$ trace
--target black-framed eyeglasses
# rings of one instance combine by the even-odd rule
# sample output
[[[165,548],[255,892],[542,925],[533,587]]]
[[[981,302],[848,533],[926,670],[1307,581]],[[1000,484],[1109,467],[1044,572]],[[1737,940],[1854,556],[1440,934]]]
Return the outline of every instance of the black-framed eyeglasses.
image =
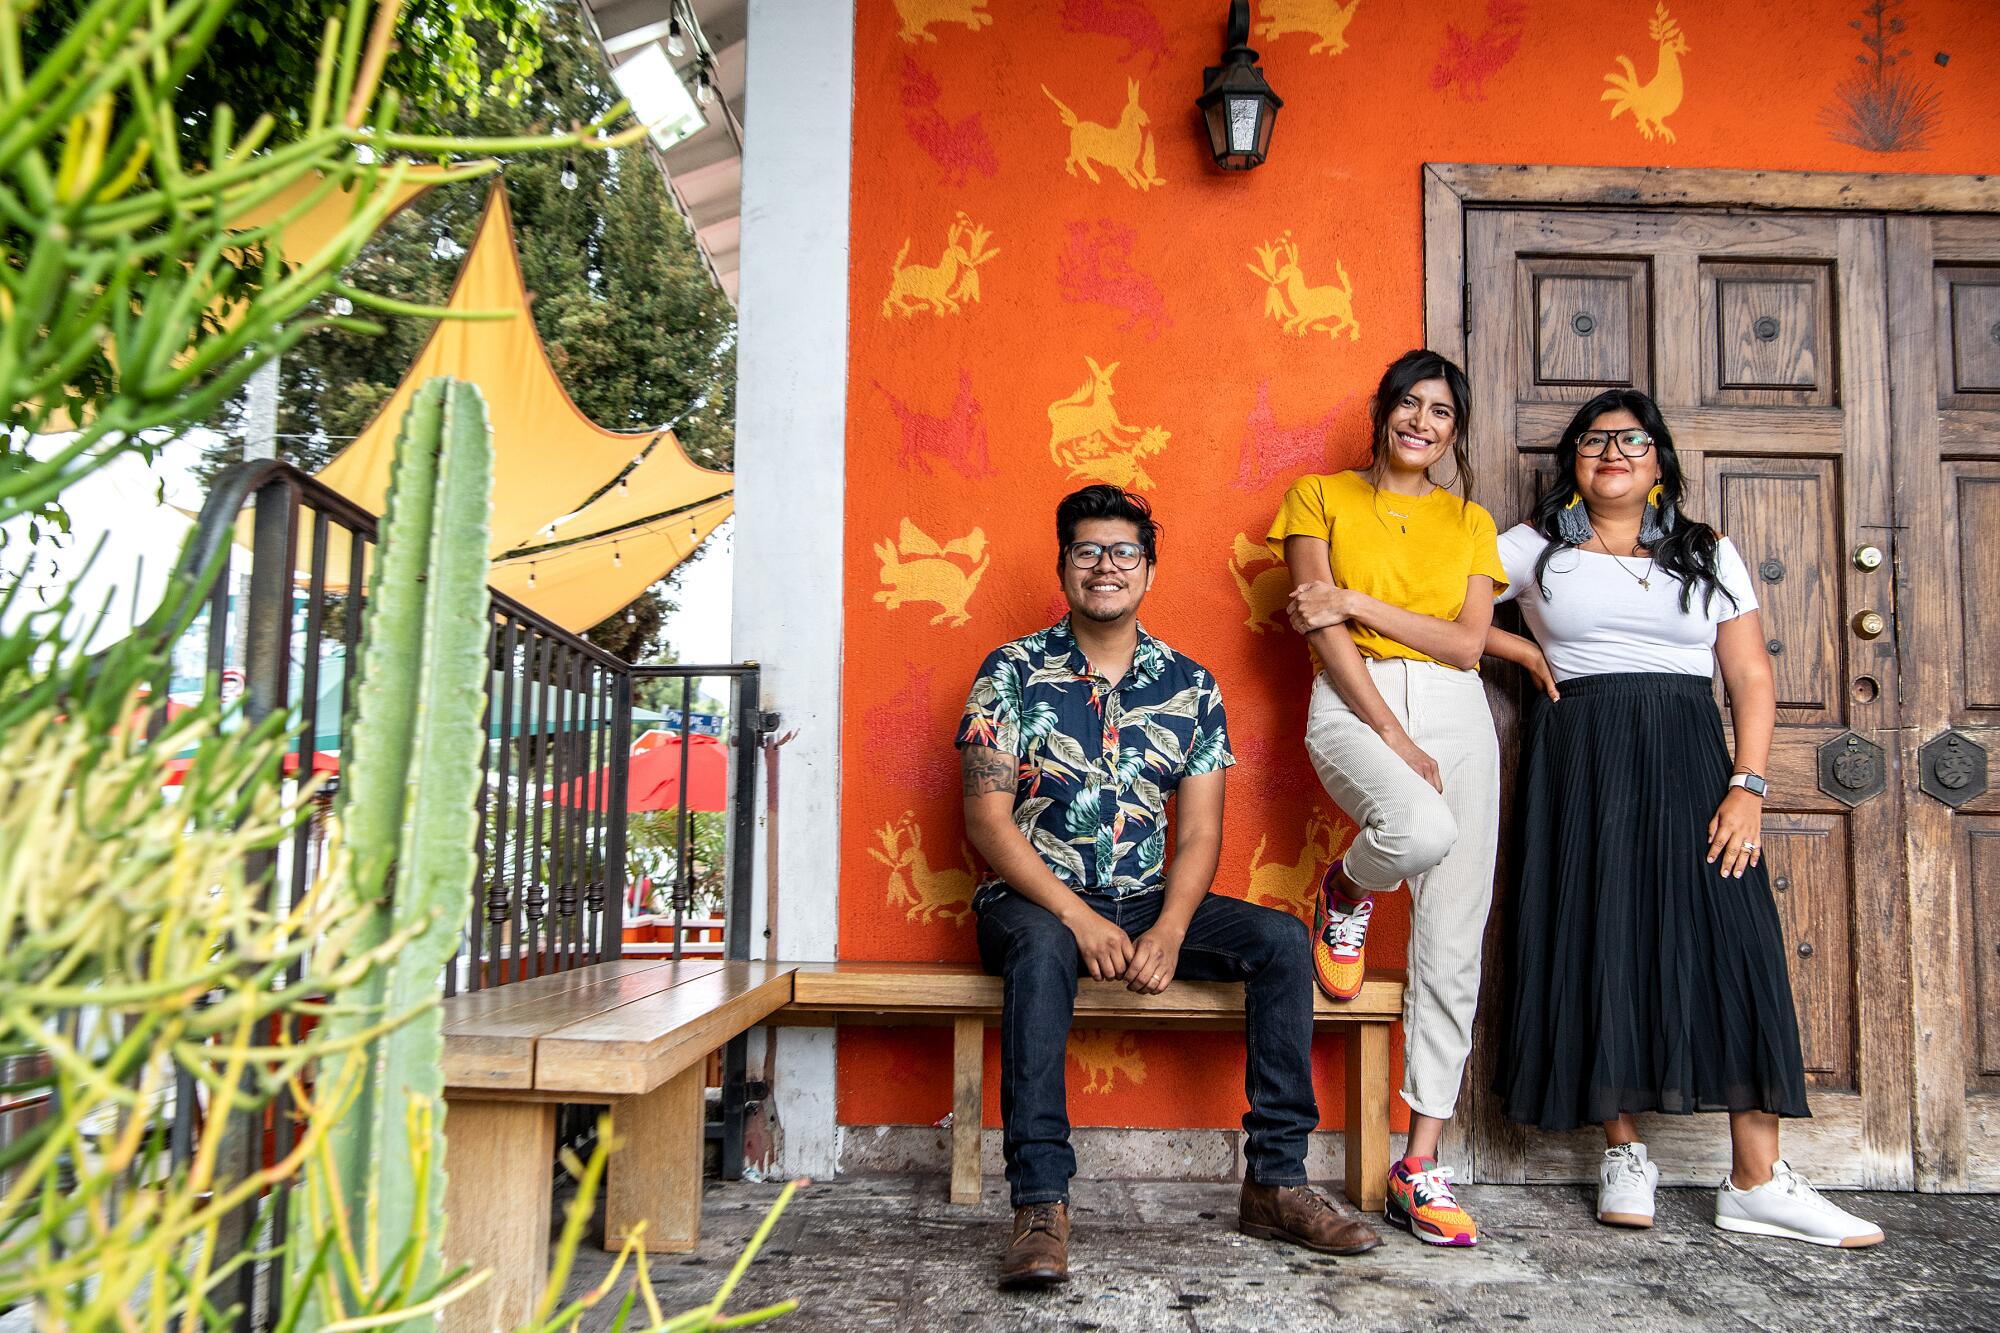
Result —
[[[1145,557],[1144,547],[1136,543],[1122,542],[1107,545],[1093,542],[1082,541],[1071,543],[1066,549],[1067,558],[1074,567],[1087,569],[1097,566],[1108,552],[1113,567],[1122,571],[1134,570]]]
[[[1643,457],[1655,444],[1653,437],[1639,429],[1620,431],[1591,431],[1579,436],[1577,443],[1577,453],[1584,457],[1601,457],[1615,444],[1618,453],[1627,458]]]

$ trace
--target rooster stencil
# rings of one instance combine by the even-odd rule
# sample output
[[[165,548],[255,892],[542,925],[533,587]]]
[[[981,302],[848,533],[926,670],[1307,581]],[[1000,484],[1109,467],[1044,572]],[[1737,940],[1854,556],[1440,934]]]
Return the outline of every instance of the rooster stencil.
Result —
[[[1114,1089],[1117,1074],[1123,1073],[1129,1084],[1144,1084],[1146,1077],[1145,1061],[1139,1052],[1136,1037],[1130,1032],[1085,1030],[1072,1033],[1068,1045],[1068,1057],[1076,1061],[1087,1077],[1080,1090],[1084,1093],[1109,1093]]]
[[[1128,62],[1143,54],[1150,56],[1148,71],[1156,68],[1168,52],[1165,34],[1157,17],[1140,0],[1065,0],[1061,16],[1062,29],[1067,32],[1102,35],[1122,39],[1128,44],[1120,62]]]
[[[1161,426],[1131,427],[1120,420],[1111,400],[1113,393],[1112,377],[1121,363],[1100,366],[1093,358],[1085,358],[1090,377],[1069,396],[1050,405],[1048,414],[1051,425],[1050,452],[1053,461],[1069,469],[1069,478],[1111,483],[1127,489],[1148,490],[1156,485],[1144,469],[1142,460],[1163,450],[1171,434]]]
[[[1331,339],[1346,330],[1351,341],[1360,339],[1361,330],[1352,308],[1353,288],[1344,267],[1337,258],[1334,265],[1341,285],[1309,286],[1301,269],[1297,244],[1288,231],[1270,245],[1256,247],[1259,264],[1245,266],[1267,284],[1264,313],[1278,320],[1284,332],[1302,337],[1313,331],[1326,331]]]
[[[991,560],[982,528],[975,527],[969,535],[940,544],[904,517],[896,540],[878,542],[872,548],[882,563],[879,577],[885,586],[872,597],[893,612],[906,603],[932,602],[943,609],[928,622],[933,625],[962,626],[971,619],[967,606]]]
[[[927,309],[934,314],[960,313],[961,302],[976,303],[981,298],[977,269],[1001,252],[985,247],[992,234],[974,223],[962,210],[947,231],[943,254],[935,265],[905,265],[912,240],[906,239],[891,266],[891,288],[882,308],[883,318],[898,313],[908,317]]]
[[[1043,84],[1042,90],[1058,110],[1063,124],[1070,129],[1070,147],[1064,166],[1073,177],[1080,170],[1093,184],[1102,181],[1091,163],[1103,165],[1116,173],[1128,186],[1144,191],[1167,182],[1156,174],[1154,136],[1145,129],[1151,119],[1139,104],[1139,80],[1127,80],[1128,97],[1117,124],[1110,126],[1081,119]]]
[[[1690,51],[1686,36],[1663,3],[1658,3],[1648,33],[1657,44],[1657,62],[1654,76],[1643,85],[1638,81],[1636,69],[1631,59],[1621,53],[1614,58],[1623,69],[1603,76],[1610,85],[1601,98],[1614,103],[1610,114],[1611,120],[1630,110],[1638,130],[1649,142],[1657,135],[1672,144],[1677,138],[1664,121],[1682,104],[1684,89],[1679,57]]]
[[[1263,0],[1260,9],[1262,20],[1256,27],[1256,34],[1262,38],[1273,39],[1294,33],[1310,33],[1316,38],[1308,53],[1340,54],[1349,47],[1344,34],[1361,0],[1354,0],[1342,6],[1337,0]]]

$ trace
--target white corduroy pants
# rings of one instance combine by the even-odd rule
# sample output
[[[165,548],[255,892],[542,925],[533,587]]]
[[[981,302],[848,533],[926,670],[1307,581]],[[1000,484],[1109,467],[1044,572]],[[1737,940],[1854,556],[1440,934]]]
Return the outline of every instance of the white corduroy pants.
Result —
[[[1355,884],[1380,892],[1407,881],[1411,895],[1411,924],[1404,1005],[1405,1069],[1402,1095],[1413,1111],[1442,1119],[1452,1115],[1470,1046],[1480,984],[1482,941],[1492,898],[1498,819],[1499,751],[1493,722],[1478,673],[1405,658],[1366,661],[1377,688],[1414,743],[1438,764],[1444,790],[1440,795],[1351,710],[1321,674],[1314,682],[1305,745],[1325,790],[1360,829],[1343,859]]]

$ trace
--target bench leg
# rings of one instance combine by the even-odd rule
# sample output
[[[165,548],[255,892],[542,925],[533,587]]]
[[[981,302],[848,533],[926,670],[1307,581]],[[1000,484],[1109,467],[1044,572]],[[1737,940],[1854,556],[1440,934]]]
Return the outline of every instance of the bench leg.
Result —
[[[983,1117],[984,1020],[978,1017],[958,1017],[954,1023],[954,1066],[950,1198],[954,1205],[977,1205],[981,1198],[980,1142]]]
[[[1345,1193],[1355,1206],[1364,1211],[1381,1211],[1386,1201],[1386,1178],[1389,1167],[1390,1025],[1386,1023],[1359,1023],[1348,1030],[1345,1035],[1346,1066]]]
[[[703,1185],[705,1067],[698,1062],[650,1093],[622,1099],[612,1106],[613,1131],[622,1146],[610,1161],[606,1203],[605,1249],[616,1252],[639,1223],[644,1222],[643,1249],[655,1253],[685,1253],[697,1248]]]
[[[548,1277],[556,1108],[555,1104],[449,1100],[445,1122],[446,1209],[445,1252],[449,1266],[468,1265],[474,1272],[491,1271],[487,1280],[453,1303],[443,1313],[442,1327],[449,1333],[483,1333],[494,1328],[517,1328],[529,1323]]]

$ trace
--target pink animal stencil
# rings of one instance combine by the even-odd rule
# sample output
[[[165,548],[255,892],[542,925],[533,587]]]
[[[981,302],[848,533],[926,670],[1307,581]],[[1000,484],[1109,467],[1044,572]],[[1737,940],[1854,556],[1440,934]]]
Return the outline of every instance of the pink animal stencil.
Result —
[[[948,120],[937,106],[944,90],[935,77],[910,56],[904,56],[901,98],[908,135],[941,167],[945,184],[964,185],[972,171],[991,179],[998,171],[997,155],[977,112],[958,120]]]
[[[970,372],[960,368],[956,395],[948,412],[941,416],[917,410],[889,391],[879,380],[874,381],[900,423],[901,437],[898,459],[899,465],[932,476],[931,458],[942,460],[970,480],[995,475],[990,461],[988,433],[982,407],[972,395]]]
[[[1456,83],[1461,96],[1468,100],[1484,100],[1486,83],[1512,60],[1521,45],[1527,10],[1526,0],[1487,0],[1485,28],[1471,36],[1455,25],[1447,25],[1444,44],[1430,75],[1430,87],[1438,92]]]
[[[1119,61],[1130,61],[1143,54],[1150,55],[1147,71],[1156,69],[1169,52],[1163,28],[1149,8],[1138,0],[1065,0],[1061,18],[1063,31],[1109,36],[1124,39],[1128,46]]]
[[[903,681],[894,696],[865,710],[862,725],[870,750],[870,783],[918,795],[945,796],[959,786],[958,761],[951,746],[958,715],[952,704],[933,704],[931,694],[935,668],[918,671],[913,664],[903,663]]]
[[[1277,480],[1326,469],[1329,438],[1336,417],[1352,398],[1350,394],[1317,420],[1293,426],[1280,426],[1270,402],[1270,383],[1268,379],[1259,384],[1255,404],[1247,417],[1239,451],[1239,469],[1234,486],[1244,491],[1260,491]]]
[[[1148,326],[1147,339],[1156,339],[1171,320],[1166,316],[1163,292],[1158,284],[1130,264],[1130,256],[1137,239],[1136,227],[1106,219],[1096,222],[1073,221],[1067,224],[1067,243],[1057,262],[1058,292],[1069,302],[1103,304],[1126,314],[1119,331],[1130,332],[1143,320]]]

